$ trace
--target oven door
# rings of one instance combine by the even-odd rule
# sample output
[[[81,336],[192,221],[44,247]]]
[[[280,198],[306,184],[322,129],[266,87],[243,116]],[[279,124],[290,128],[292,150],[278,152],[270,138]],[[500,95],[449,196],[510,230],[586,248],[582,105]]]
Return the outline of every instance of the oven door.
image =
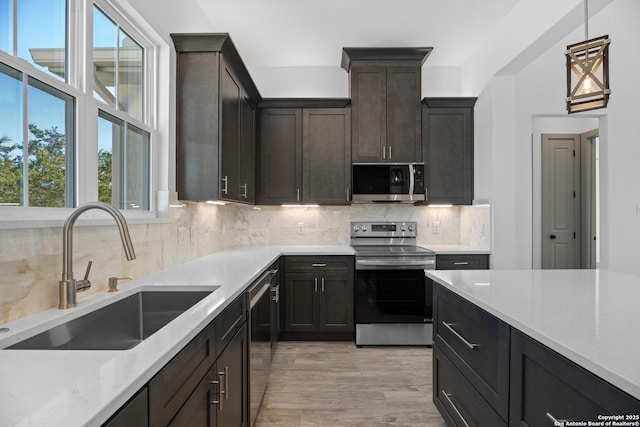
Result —
[[[431,296],[431,290],[432,284],[426,280],[423,269],[377,269],[373,270],[356,270],[355,291],[355,324],[405,323],[428,323],[432,321]]]

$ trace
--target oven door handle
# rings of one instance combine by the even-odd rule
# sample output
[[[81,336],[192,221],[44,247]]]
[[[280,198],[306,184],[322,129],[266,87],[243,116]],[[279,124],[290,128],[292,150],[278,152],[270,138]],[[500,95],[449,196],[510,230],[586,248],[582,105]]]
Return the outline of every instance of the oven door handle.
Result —
[[[435,260],[402,260],[386,259],[384,260],[356,260],[356,265],[369,266],[426,266],[425,267],[435,265]]]

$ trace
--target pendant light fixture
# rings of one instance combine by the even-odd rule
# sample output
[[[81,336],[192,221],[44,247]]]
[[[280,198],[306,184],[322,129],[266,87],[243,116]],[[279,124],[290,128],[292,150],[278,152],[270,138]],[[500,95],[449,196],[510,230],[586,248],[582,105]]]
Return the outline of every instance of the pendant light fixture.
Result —
[[[592,39],[588,38],[588,0],[584,0],[585,41],[567,46],[566,57],[567,90],[566,105],[569,114],[577,112],[591,110],[606,107],[608,102],[611,91],[609,87],[609,69],[608,65],[610,40],[608,35]]]

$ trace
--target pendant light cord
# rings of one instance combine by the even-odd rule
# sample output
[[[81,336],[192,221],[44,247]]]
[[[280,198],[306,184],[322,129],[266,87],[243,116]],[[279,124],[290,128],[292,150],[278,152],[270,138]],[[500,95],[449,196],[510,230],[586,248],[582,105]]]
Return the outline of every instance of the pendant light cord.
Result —
[[[584,11],[585,31],[585,40],[589,40],[588,33],[588,17],[589,19],[588,10],[588,0],[584,0]]]

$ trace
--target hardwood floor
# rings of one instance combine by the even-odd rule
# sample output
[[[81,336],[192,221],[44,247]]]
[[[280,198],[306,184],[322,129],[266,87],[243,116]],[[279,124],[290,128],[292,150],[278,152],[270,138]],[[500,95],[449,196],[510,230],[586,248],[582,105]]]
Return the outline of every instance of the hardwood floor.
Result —
[[[432,402],[432,349],[423,347],[369,347],[357,348],[353,342],[280,342],[274,358],[270,380],[255,427],[268,427],[357,426],[362,427],[403,426],[442,427],[446,425]]]

